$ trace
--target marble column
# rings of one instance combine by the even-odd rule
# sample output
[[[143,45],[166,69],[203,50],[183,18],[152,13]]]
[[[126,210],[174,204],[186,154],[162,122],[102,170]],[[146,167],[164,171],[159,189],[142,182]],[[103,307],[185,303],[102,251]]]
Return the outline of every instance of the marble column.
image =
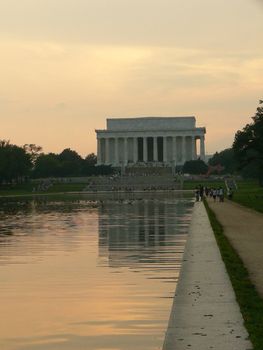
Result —
[[[147,154],[148,154],[147,149],[147,137],[143,137],[143,161],[147,163],[148,159]]]
[[[97,164],[100,165],[101,163],[101,139],[99,138],[97,138]]]
[[[124,140],[124,165],[127,165],[128,161],[128,138],[125,137]]]
[[[156,162],[158,162],[158,152],[157,141],[157,137],[153,137],[153,160]]]
[[[163,137],[163,162],[166,163],[167,161],[167,138],[165,137]]]
[[[182,136],[182,164],[184,164],[186,160],[186,137],[184,136]]]
[[[196,160],[196,141],[195,136],[192,136],[192,145],[191,143],[192,149],[192,160]]]
[[[138,141],[137,137],[134,137],[133,140],[133,162],[136,163],[138,162]]]
[[[177,156],[176,141],[176,137],[173,137],[172,140],[172,159],[174,163],[175,165],[177,160]]]
[[[204,136],[201,136],[200,139],[200,156],[201,160],[203,160],[204,162],[205,158],[205,147]]]
[[[118,166],[119,164],[119,154],[118,143],[118,139],[116,136],[115,141],[115,158],[114,156],[115,160],[115,165]]]
[[[109,154],[109,138],[105,138],[105,163],[108,164],[110,163]]]

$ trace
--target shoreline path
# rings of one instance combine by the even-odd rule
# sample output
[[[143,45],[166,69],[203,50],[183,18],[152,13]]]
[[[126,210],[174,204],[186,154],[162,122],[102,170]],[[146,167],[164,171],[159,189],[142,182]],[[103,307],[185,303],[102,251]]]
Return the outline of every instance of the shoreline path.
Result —
[[[255,286],[259,294],[263,297],[263,220],[263,214],[242,206],[236,203],[227,200],[223,203],[214,201],[209,198],[207,201],[210,207],[223,227],[225,236],[228,238],[231,244],[242,260],[249,273],[250,279]]]

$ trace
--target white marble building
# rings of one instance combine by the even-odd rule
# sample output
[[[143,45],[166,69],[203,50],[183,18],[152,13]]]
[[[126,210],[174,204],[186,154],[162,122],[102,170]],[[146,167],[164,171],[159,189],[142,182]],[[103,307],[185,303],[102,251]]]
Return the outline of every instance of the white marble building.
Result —
[[[183,165],[185,161],[197,159],[199,157],[205,161],[205,137],[206,129],[203,127],[196,127],[196,121],[195,117],[145,117],[141,118],[125,118],[107,119],[107,129],[103,130],[96,130],[97,138],[97,165],[105,164],[119,167],[141,163],[154,165],[163,164],[174,166],[179,165]],[[197,150],[197,142],[200,146]]]

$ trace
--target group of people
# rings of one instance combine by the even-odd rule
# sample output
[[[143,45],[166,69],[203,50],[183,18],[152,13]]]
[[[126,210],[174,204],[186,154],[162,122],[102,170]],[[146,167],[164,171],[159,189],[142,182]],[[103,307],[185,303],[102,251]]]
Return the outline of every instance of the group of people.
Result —
[[[214,198],[213,199],[215,203],[218,199],[219,202],[224,202],[224,189],[221,187],[217,188],[211,188],[209,192],[209,193],[210,198]]]
[[[196,201],[202,201],[205,195],[207,197],[213,198],[214,202],[218,201],[220,202],[224,202],[224,196],[225,196],[223,187],[220,186],[219,188],[213,188],[205,187],[201,185],[200,184],[197,188],[196,186],[195,193]],[[232,189],[228,187],[227,194],[228,199],[232,199],[233,193]]]

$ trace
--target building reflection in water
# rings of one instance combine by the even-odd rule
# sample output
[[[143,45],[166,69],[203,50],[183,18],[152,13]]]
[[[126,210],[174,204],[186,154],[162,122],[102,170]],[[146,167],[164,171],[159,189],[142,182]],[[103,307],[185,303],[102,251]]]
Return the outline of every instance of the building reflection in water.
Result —
[[[161,349],[172,303],[190,218],[193,202],[190,198],[138,199],[104,199],[95,202],[91,199],[86,201],[54,202],[40,201],[0,205],[0,306],[3,317],[0,321],[0,349],[10,350],[19,349],[42,350],[102,350],[144,350]]]
[[[191,215],[192,201],[179,199],[181,200],[172,199],[168,200],[147,199],[145,200],[137,200],[113,202],[109,205],[106,205],[99,208],[99,255],[101,264],[107,264],[111,267],[128,267],[134,269],[140,264],[154,264],[160,268],[165,264],[166,268],[169,268],[169,261],[172,259],[174,265],[177,259],[179,265],[181,258]]]

